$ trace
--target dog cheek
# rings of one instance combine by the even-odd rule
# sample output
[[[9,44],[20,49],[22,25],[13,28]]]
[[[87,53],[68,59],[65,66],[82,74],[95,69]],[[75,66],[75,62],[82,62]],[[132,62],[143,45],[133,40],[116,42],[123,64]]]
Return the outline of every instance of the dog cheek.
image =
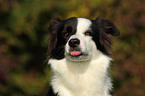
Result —
[[[69,48],[68,41],[65,46],[65,53],[69,53]]]
[[[88,52],[92,52],[92,47],[93,43],[92,45],[92,40],[89,36],[86,40],[88,41],[86,41],[87,43],[87,48]]]

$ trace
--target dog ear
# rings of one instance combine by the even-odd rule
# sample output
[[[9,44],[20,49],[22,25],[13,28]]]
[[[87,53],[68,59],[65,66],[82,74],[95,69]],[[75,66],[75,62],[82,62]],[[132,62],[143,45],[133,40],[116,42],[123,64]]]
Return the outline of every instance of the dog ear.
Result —
[[[58,40],[57,39],[57,33],[61,22],[62,21],[58,18],[51,20],[50,25],[48,30],[50,34],[49,43],[48,49],[47,52],[47,57],[48,59],[53,57],[53,55],[55,52],[55,51],[57,44]]]
[[[110,37],[110,35],[113,36],[119,36],[120,34],[120,33],[117,27],[111,22],[107,20],[99,18],[97,18],[97,20],[96,18],[97,24],[98,22],[101,27],[102,28],[103,28],[105,33],[107,33]]]
[[[110,41],[111,38],[109,37],[115,36],[119,36],[120,34],[120,33],[117,27],[112,23],[110,21],[99,18],[98,17],[95,21],[97,27],[99,31],[99,43],[100,45],[98,47],[101,51],[108,55],[111,55],[110,46],[111,48],[111,39]]]
[[[58,28],[61,21],[59,18],[55,18],[57,19],[52,19],[50,23],[49,29],[48,30],[50,34],[52,34],[56,32]]]

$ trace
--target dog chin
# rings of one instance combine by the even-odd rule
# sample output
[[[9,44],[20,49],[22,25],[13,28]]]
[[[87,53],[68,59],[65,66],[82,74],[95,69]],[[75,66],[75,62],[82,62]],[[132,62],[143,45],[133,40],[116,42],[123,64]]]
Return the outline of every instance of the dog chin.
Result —
[[[89,53],[84,52],[80,52],[80,54],[78,53],[74,54],[76,53],[72,54],[71,52],[66,52],[65,55],[68,60],[74,62],[80,62],[87,61],[91,59],[91,55],[90,57]]]

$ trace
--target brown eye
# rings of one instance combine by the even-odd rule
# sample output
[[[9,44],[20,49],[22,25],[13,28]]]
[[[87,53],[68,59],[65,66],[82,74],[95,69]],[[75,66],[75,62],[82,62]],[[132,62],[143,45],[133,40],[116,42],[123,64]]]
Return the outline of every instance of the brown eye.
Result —
[[[66,34],[65,32],[64,37],[67,38],[69,34],[67,32]]]
[[[84,33],[86,34],[84,35],[88,36],[92,36],[92,32],[88,31]]]
[[[90,33],[86,33],[85,35],[90,36]]]

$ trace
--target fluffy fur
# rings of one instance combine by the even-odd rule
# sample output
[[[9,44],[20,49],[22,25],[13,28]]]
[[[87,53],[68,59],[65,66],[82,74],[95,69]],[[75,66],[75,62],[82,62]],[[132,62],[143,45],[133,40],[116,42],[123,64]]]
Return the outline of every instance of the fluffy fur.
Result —
[[[111,58],[110,57],[111,52],[110,51],[111,44],[110,39],[110,37],[119,35],[119,31],[118,30],[114,24],[107,20],[102,19],[98,18],[95,20],[91,20],[83,18],[76,18],[74,17],[66,20],[54,19],[50,24],[49,30],[51,37],[50,44],[48,50],[49,61],[47,62],[50,64],[53,74],[51,80],[50,89],[48,92],[47,96],[110,96],[109,91],[111,90],[112,86],[111,81],[108,75],[108,69]]]

